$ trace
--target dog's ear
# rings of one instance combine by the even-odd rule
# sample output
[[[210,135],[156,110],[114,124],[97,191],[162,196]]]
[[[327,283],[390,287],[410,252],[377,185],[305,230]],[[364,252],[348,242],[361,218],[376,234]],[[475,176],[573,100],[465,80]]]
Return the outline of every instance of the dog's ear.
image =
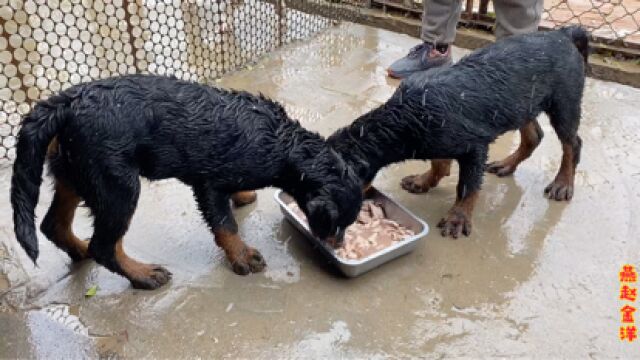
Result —
[[[307,215],[310,227],[315,236],[319,237],[321,239],[325,239],[336,234],[339,212],[337,206],[329,197],[321,196],[323,197],[317,197],[311,200],[307,204]]]

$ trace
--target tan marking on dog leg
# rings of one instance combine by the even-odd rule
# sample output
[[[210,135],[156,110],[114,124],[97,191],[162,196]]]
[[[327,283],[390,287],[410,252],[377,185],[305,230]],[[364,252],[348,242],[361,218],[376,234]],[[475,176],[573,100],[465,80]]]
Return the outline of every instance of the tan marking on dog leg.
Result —
[[[142,263],[128,256],[125,252],[123,246],[123,239],[121,238],[116,242],[115,246],[114,257],[117,264],[122,275],[126,277],[131,283],[134,288],[147,289],[155,289],[165,284],[171,279],[172,275],[168,270],[159,265]]]
[[[520,144],[516,151],[504,159],[503,160],[490,163],[487,167],[487,172],[494,173],[499,176],[505,176],[513,174],[519,164],[526,159],[530,157],[541,141],[540,136],[536,128],[537,123],[534,121],[530,121],[520,128]]]
[[[574,188],[575,172],[576,163],[575,159],[574,146],[569,143],[563,142],[562,147],[563,153],[560,168],[553,182],[545,188],[545,193],[547,197],[558,201],[569,200],[573,197]]]
[[[247,205],[252,203],[256,201],[257,197],[257,195],[255,191],[242,191],[232,194],[231,196],[234,206],[238,207]]]
[[[47,214],[46,221],[52,221],[47,232],[47,234],[55,245],[66,252],[75,261],[79,261],[89,257],[88,250],[89,241],[80,240],[73,232],[72,225],[74,216],[81,199],[74,191],[60,181],[56,181],[54,197],[50,208]]]
[[[450,175],[451,159],[436,159],[431,161],[431,168],[426,172],[424,174],[408,176],[402,179],[401,186],[406,190],[413,193],[423,193],[428,191],[429,189],[437,186],[442,178]]]
[[[465,198],[457,200],[456,202],[448,212],[447,217],[442,219],[437,225],[441,230],[442,236],[451,236],[456,239],[461,233],[468,237],[471,233],[472,225],[471,220],[474,207],[479,195],[479,191],[474,191],[466,196]]]
[[[224,229],[215,229],[214,232],[215,240],[216,244],[224,250],[227,257],[232,266],[233,271],[240,275],[246,275],[252,272],[259,272],[263,270],[266,264],[262,256],[257,250],[246,245],[237,233]]]

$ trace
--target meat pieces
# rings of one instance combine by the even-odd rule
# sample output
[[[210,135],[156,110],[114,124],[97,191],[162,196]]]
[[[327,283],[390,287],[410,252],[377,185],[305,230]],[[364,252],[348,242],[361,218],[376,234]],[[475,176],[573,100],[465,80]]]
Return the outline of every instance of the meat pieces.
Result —
[[[380,251],[410,236],[415,235],[413,231],[403,226],[392,220],[387,218],[382,205],[371,200],[365,200],[356,221],[346,229],[344,241],[343,245],[335,250],[337,256],[347,259],[360,259]],[[289,206],[293,212],[306,222],[306,218],[304,214],[294,201]]]

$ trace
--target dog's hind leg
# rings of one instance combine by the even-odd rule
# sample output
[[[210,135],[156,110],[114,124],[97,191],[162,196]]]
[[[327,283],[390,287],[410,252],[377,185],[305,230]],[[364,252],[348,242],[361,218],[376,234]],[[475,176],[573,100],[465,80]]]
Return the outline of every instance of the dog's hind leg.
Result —
[[[411,193],[422,193],[426,192],[431,188],[436,187],[442,178],[450,175],[451,159],[436,159],[431,161],[431,167],[425,174],[411,175],[403,178],[401,182],[402,188]]]
[[[72,228],[72,224],[76,209],[82,199],[72,189],[61,180],[56,179],[54,197],[51,205],[41,225],[41,230],[47,237],[51,241],[59,248],[67,253],[73,261],[80,261],[89,257],[88,252],[88,248],[89,242],[78,239],[73,232]]]
[[[171,278],[172,274],[160,265],[141,263],[130,257],[125,253],[123,245],[123,238],[127,230],[136,207],[140,191],[140,183],[136,173],[124,176],[120,175],[116,181],[110,181],[100,180],[94,187],[91,194],[85,199],[87,204],[91,209],[94,215],[94,233],[89,245],[89,251],[96,261],[111,271],[119,274],[127,278],[134,288],[147,289],[155,289],[167,283]],[[111,175],[105,175],[104,178]]]
[[[247,205],[252,203],[256,201],[257,197],[257,195],[255,191],[242,191],[232,194],[231,196],[234,206],[239,207]]]
[[[520,128],[520,145],[516,151],[501,161],[496,161],[488,164],[486,168],[487,172],[496,174],[496,175],[501,177],[511,175],[520,163],[530,157],[533,152],[542,140],[544,134],[536,119],[528,122]]]
[[[579,164],[582,144],[581,138],[577,135],[580,119],[580,100],[568,97],[558,103],[554,104],[548,114],[552,125],[562,145],[562,158],[560,168],[554,180],[544,190],[545,195],[550,199],[554,199],[558,201],[569,200],[573,197],[575,172],[578,162]]]
[[[460,167],[456,201],[452,208],[449,211],[447,217],[442,219],[437,225],[441,230],[442,236],[451,236],[456,239],[462,232],[466,237],[470,235],[472,226],[471,220],[473,209],[477,200],[482,180],[487,154],[488,146],[483,146],[457,159]]]
[[[208,185],[206,181],[202,181],[192,185],[195,197],[199,208],[204,218],[214,235],[216,244],[223,249],[231,265],[234,272],[240,275],[246,275],[252,272],[259,272],[263,270],[266,264],[261,254],[257,250],[246,245],[242,240],[238,234],[238,227],[231,211],[229,200],[230,195],[217,191]]]

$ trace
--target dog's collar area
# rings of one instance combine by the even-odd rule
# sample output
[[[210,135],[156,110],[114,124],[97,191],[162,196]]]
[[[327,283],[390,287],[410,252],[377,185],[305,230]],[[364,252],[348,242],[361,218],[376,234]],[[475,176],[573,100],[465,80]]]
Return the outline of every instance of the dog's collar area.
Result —
[[[338,162],[338,163],[342,169],[341,178],[346,178],[344,177],[348,175],[348,172],[351,167],[341,154],[333,148],[334,147],[329,146],[329,151],[337,158]]]
[[[276,130],[277,145],[276,143],[276,152],[283,155],[283,163],[278,176],[278,180],[275,185],[296,198],[310,189],[312,179],[318,177],[313,174],[318,153],[324,145],[324,141],[317,137],[318,144],[312,144],[316,140],[314,136],[306,136],[310,134],[296,122],[291,121],[280,124]],[[313,148],[317,149],[313,157],[307,155]],[[303,139],[297,139],[302,135]]]
[[[372,178],[371,161],[367,156],[365,151],[362,147],[357,138],[352,135],[351,131],[346,130],[346,138],[344,138],[349,144],[342,143],[339,148],[334,146],[331,147],[345,163],[363,183],[371,182]]]

